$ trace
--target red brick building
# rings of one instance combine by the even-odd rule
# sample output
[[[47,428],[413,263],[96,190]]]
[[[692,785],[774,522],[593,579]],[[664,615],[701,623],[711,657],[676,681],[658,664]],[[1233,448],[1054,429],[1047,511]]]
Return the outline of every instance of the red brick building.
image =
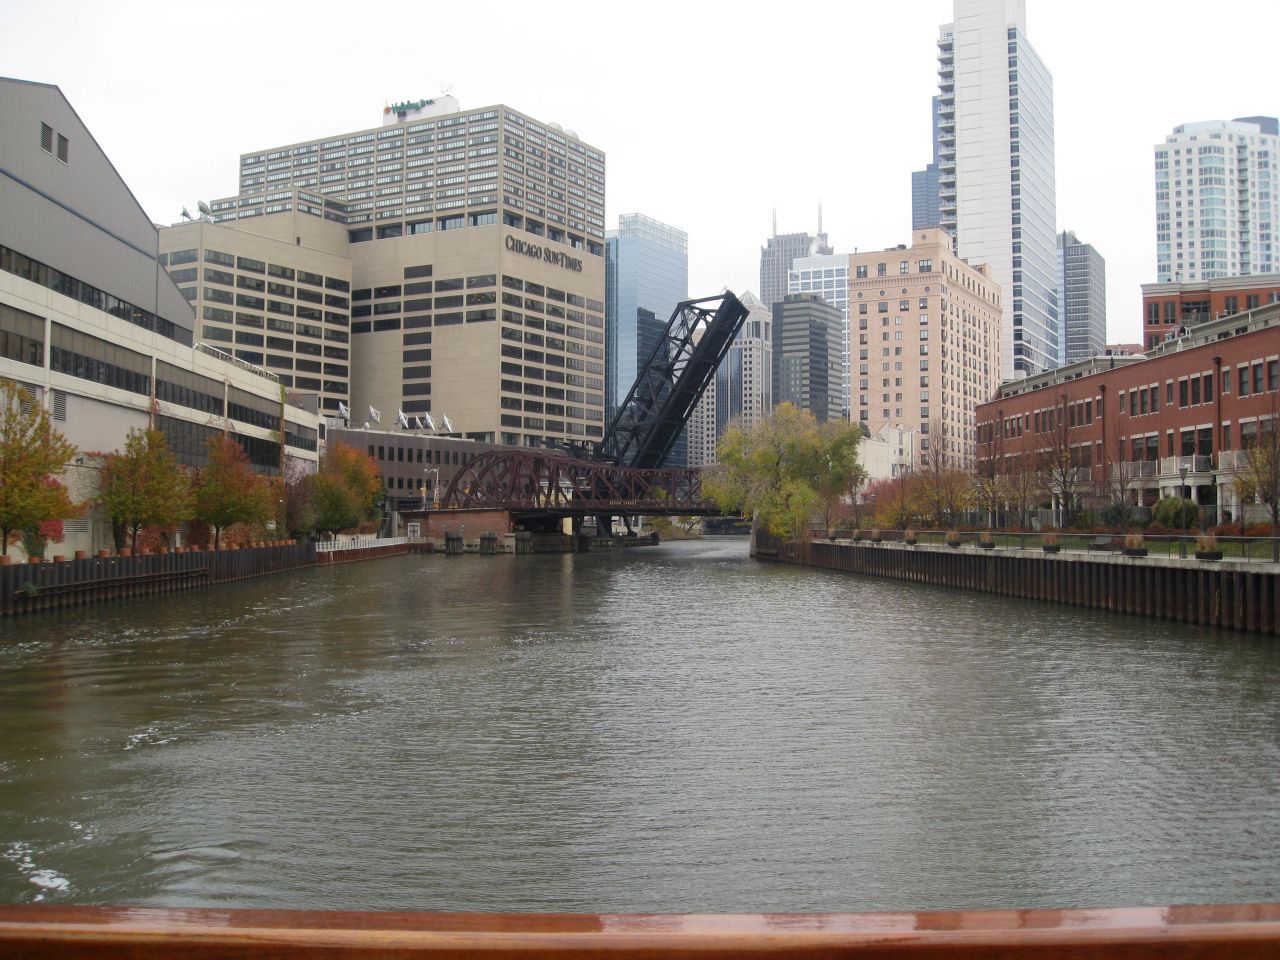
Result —
[[[1129,502],[1150,505],[1161,497],[1178,495],[1185,466],[1187,495],[1202,505],[1215,505],[1238,518],[1240,509],[1231,486],[1241,447],[1256,433],[1259,421],[1276,415],[1280,405],[1280,303],[1202,324],[1177,340],[1161,342],[1143,357],[1118,356],[1093,358],[1001,386],[995,398],[977,409],[979,475],[1007,474],[1031,463],[1042,475],[1050,462],[1071,464],[1049,488],[1053,501],[1069,500],[1073,506],[1100,506],[1116,500],[1118,488]]]
[[[1143,347],[1148,350],[1167,339],[1176,338],[1178,329],[1280,302],[1280,274],[1259,274],[1181,283],[1155,283],[1142,285],[1144,326]]]

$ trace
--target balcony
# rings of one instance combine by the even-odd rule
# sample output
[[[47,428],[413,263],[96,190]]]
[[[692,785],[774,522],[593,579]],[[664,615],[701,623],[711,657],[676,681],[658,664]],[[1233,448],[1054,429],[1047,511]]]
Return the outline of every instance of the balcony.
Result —
[[[1196,455],[1192,456],[1170,457],[1162,458],[1160,462],[1160,475],[1165,477],[1178,476],[1182,468],[1186,468],[1189,475],[1210,473],[1213,469],[1211,456]]]
[[[1160,464],[1156,461],[1139,461],[1137,462],[1113,463],[1110,468],[1110,475],[1113,480],[1118,480],[1122,478],[1133,481],[1147,479],[1153,479],[1160,474]]]

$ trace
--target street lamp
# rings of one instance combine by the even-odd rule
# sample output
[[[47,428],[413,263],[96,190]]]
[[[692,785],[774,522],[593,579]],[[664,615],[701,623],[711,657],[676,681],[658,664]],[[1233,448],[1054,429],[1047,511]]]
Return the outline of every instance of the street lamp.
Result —
[[[1181,509],[1182,519],[1182,536],[1180,540],[1180,557],[1185,559],[1187,555],[1186,548],[1186,531],[1187,525],[1185,509]],[[1185,498],[1186,488],[1186,479],[1188,471],[1188,464],[1182,463],[1179,468],[1180,478],[1181,478],[1180,497]]]

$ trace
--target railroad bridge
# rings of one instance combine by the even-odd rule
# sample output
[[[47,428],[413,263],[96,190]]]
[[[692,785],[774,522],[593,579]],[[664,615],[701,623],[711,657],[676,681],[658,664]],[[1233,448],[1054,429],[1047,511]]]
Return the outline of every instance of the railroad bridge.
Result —
[[[504,510],[514,522],[548,525],[566,518],[598,517],[597,529],[610,529],[612,516],[659,515],[719,515],[719,507],[702,495],[700,471],[696,468],[664,466],[668,456],[740,329],[748,310],[727,289],[722,295],[679,303],[599,444],[562,449],[512,447],[480,454],[453,477],[432,513],[473,514]]]

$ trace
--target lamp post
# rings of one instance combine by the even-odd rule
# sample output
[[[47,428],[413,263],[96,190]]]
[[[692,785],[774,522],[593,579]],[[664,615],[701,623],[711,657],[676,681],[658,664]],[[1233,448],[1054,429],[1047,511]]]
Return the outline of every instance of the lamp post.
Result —
[[[1186,532],[1187,526],[1185,509],[1182,509],[1182,535],[1180,539],[1180,558],[1186,558]],[[1185,497],[1188,468],[1187,464],[1183,463],[1179,467],[1180,479],[1181,477],[1180,497]]]

